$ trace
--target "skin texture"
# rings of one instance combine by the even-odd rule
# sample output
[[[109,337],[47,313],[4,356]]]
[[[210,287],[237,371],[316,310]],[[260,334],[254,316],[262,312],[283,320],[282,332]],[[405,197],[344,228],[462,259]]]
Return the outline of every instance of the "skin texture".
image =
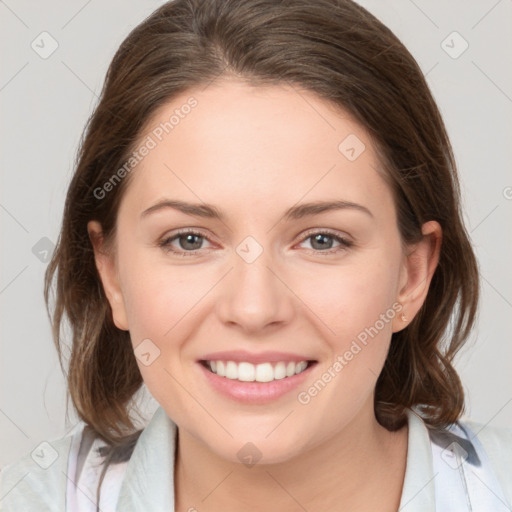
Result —
[[[204,89],[191,90],[173,99],[155,114],[141,140],[193,95],[199,103],[135,168],[119,209],[115,249],[108,253],[102,249],[101,226],[94,220],[87,226],[95,248],[97,266],[118,328],[129,330],[134,348],[148,338],[161,352],[149,367],[137,362],[149,391],[180,428],[176,468],[176,510],[303,510],[398,510],[402,488],[407,450],[407,426],[392,434],[377,423],[372,402],[376,381],[385,361],[392,333],[406,327],[423,303],[440,254],[441,228],[434,220],[423,225],[424,240],[413,246],[402,246],[391,190],[382,178],[369,136],[360,125],[310,92],[284,86],[252,87],[233,80],[222,80]],[[307,390],[350,346],[355,337],[399,301],[407,318],[404,322],[397,313],[309,404],[298,403],[296,390],[266,405],[241,404],[221,395],[207,383],[196,361],[208,352],[241,349],[255,353],[272,350],[303,354],[319,362],[299,391]],[[286,221],[282,214],[293,205],[316,201],[345,200],[365,206],[372,215],[356,209],[338,210]],[[142,212],[164,198],[214,205],[225,214],[223,221],[188,215],[167,207],[140,218]],[[178,228],[195,228],[204,236],[195,255],[180,257],[157,244],[173,236]],[[349,134],[355,134],[367,147],[355,161],[349,161],[337,147]],[[248,235],[254,238],[264,251],[253,263],[247,263],[235,250]],[[249,440],[261,451],[261,460],[250,468],[240,463],[237,453]],[[326,250],[315,244],[308,231],[321,232],[326,229],[354,243],[349,248],[328,237]],[[186,239],[175,238],[169,245],[180,253],[191,251]],[[327,256],[322,252],[341,249]]]

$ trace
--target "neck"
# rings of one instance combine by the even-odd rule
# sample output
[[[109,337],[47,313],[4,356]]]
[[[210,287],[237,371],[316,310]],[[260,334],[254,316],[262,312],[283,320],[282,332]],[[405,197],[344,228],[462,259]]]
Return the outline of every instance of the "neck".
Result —
[[[282,512],[302,510],[340,510],[361,511],[374,510],[396,512],[399,506],[405,473],[408,433],[407,425],[396,432],[389,432],[377,422],[372,408],[366,408],[349,424],[333,436],[308,451],[281,463],[271,464],[257,464],[251,467],[229,461],[212,452],[210,448],[180,429],[178,438],[175,479],[175,499],[177,512],[183,512],[196,509],[202,512],[221,510],[227,512],[243,510],[254,511]]]

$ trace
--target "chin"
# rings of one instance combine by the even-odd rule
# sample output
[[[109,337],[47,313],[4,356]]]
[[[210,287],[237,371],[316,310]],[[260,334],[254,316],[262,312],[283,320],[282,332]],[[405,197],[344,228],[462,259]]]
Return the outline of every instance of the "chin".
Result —
[[[267,437],[267,433],[260,436],[243,434],[237,435],[233,431],[234,439],[224,440],[224,444],[220,443],[210,447],[218,456],[231,462],[240,463],[248,467],[255,465],[269,465],[283,463],[291,460],[298,456],[302,453],[304,439],[303,435],[297,438],[302,440],[300,446],[295,440],[295,436],[290,436],[290,432],[285,432],[280,434],[276,432]]]

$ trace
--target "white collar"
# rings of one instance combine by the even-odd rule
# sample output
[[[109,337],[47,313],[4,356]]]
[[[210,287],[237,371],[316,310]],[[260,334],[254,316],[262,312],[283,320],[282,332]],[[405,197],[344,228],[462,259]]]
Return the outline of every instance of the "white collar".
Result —
[[[127,466],[120,492],[116,510],[120,512],[160,512],[164,510],[175,510],[168,507],[174,505],[174,469],[177,426],[167,415],[160,405],[139,438]],[[400,512],[430,512],[435,509],[434,479],[431,446],[427,428],[423,420],[412,409],[407,409],[408,428],[408,441],[407,464],[400,506]]]

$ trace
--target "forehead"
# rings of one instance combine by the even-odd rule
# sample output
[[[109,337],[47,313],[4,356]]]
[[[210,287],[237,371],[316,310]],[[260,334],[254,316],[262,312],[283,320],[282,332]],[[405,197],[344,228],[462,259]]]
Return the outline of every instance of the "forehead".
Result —
[[[134,168],[126,199],[140,209],[167,195],[188,200],[245,207],[249,202],[265,211],[275,204],[288,206],[302,200],[337,199],[358,202],[377,201],[388,207],[391,200],[390,191],[377,170],[379,164],[367,132],[348,113],[334,107],[311,92],[287,85],[255,87],[236,81],[217,82],[203,89],[199,88],[186,91],[159,108],[148,122],[140,138],[140,144],[145,142],[152,147]]]

